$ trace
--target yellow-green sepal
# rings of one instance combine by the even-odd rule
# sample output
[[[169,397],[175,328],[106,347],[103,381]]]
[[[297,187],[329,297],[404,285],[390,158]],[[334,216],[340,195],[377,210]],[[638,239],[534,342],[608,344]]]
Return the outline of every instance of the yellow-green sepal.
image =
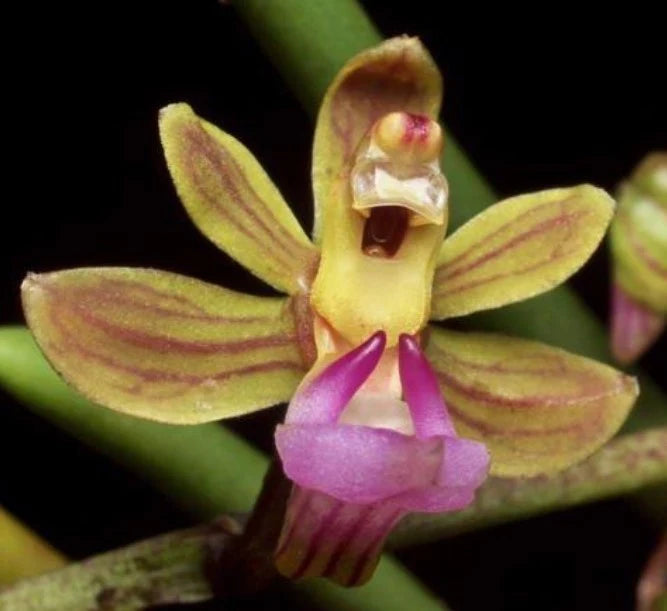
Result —
[[[445,400],[459,436],[484,441],[491,456],[491,474],[503,476],[530,476],[558,471],[589,456],[617,432],[633,405],[638,394],[638,386],[635,379],[596,361],[536,342],[494,334],[453,332],[431,326],[428,331],[425,351],[438,377]]]
[[[600,243],[614,212],[614,200],[605,192],[588,184],[575,187],[554,189],[513,197],[497,203],[475,217],[446,239],[441,249],[435,273],[431,316],[435,319],[443,319],[501,306],[526,299],[544,292],[563,282],[583,265]]]
[[[84,268],[30,276],[23,282],[22,293],[25,314],[30,328],[44,354],[63,378],[88,398],[117,411],[158,421],[180,424],[199,423],[248,413],[288,400],[304,374],[305,366],[298,343],[295,317],[290,300],[283,298],[262,298],[241,294],[180,275],[148,269],[114,268]]]
[[[646,191],[639,189],[633,181],[623,185],[619,194],[619,208],[610,232],[615,280],[629,295],[658,314],[667,314],[667,205],[663,205]]]
[[[275,186],[251,153],[236,139],[196,116],[186,103],[168,105],[160,111],[160,134],[168,167],[180,198],[193,221],[206,237],[259,277],[280,291],[295,295],[309,285],[317,263],[317,252]]]

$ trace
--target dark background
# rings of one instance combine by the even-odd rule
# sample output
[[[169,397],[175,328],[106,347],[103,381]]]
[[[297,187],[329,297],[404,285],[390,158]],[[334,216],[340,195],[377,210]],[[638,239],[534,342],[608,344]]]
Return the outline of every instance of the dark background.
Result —
[[[312,224],[309,171],[312,124],[230,7],[208,1],[118,3],[80,8],[27,6],[14,23],[20,38],[7,63],[4,123],[6,163],[0,263],[0,324],[22,322],[17,287],[25,273],[88,265],[151,265],[258,294],[270,294],[270,290],[200,236],[178,203],[161,156],[156,129],[157,108],[173,101],[188,101],[196,111],[242,140],[261,161],[307,228]],[[664,39],[640,5],[630,5],[622,14],[598,13],[586,21],[576,7],[542,5],[539,12],[489,14],[488,9],[452,10],[442,3],[413,0],[407,2],[366,2],[367,9],[385,35],[419,34],[441,67],[446,81],[444,120],[500,196],[588,181],[611,190],[647,151],[667,146]],[[618,499],[405,551],[401,557],[456,610],[632,609],[634,585],[658,533],[631,504]],[[79,558],[190,523],[188,517],[138,479],[35,417],[0,391],[3,413],[0,429],[0,502],[70,556]],[[574,279],[574,285],[603,320],[607,317],[608,263],[605,248]],[[245,418],[232,425],[269,451],[272,427],[283,411],[279,408]],[[658,379],[664,366],[665,339],[641,363]]]

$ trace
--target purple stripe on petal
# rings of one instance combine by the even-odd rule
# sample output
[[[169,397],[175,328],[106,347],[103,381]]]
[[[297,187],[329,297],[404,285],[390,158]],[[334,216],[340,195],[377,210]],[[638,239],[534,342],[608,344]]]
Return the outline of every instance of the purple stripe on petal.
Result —
[[[374,370],[382,355],[387,338],[383,331],[378,331],[362,344],[329,365],[312,380],[306,379],[291,401],[285,421],[289,424],[333,424],[338,418],[343,409]]]
[[[437,378],[414,338],[406,334],[402,334],[399,339],[399,369],[403,390],[403,394],[411,412],[416,436],[422,438],[436,435],[457,436],[446,407]]]
[[[323,576],[333,577],[345,564],[341,561],[348,552],[349,543],[355,540],[366,519],[374,511],[375,505],[365,505],[365,506],[350,504],[346,504],[346,513],[348,518],[345,530],[342,527],[338,529],[337,536],[337,542],[322,572]]]
[[[344,506],[342,502],[337,499],[332,499],[331,507],[328,513],[323,513],[317,527],[312,533],[311,538],[307,547],[307,551],[300,564],[293,574],[293,578],[297,579],[305,574],[312,565],[317,556],[320,549],[321,542],[328,536],[335,522]]]
[[[276,554],[276,566],[282,574],[293,579],[318,576],[325,576],[344,586],[360,585],[369,579],[378,560],[384,540],[404,512],[393,503],[361,504],[344,503],[324,493],[295,486],[287,506],[287,519],[281,534],[279,550]],[[296,528],[289,528],[287,524],[293,522],[293,510],[304,502],[304,498],[308,500],[309,513],[300,520]]]

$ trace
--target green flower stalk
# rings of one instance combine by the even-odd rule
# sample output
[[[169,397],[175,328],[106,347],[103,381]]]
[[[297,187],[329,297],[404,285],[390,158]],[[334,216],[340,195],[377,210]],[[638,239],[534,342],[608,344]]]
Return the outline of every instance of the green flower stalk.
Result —
[[[196,116],[187,104],[174,104],[161,111],[160,131],[167,161],[177,191],[193,221],[210,240],[287,297],[265,298],[244,295],[179,275],[147,269],[84,268],[28,277],[23,286],[24,306],[29,325],[46,356],[63,377],[90,399],[123,413],[175,424],[194,424],[247,413],[292,399],[285,421],[275,436],[284,472],[293,484],[276,556],[278,569],[290,578],[325,575],[344,585],[362,584],[372,576],[385,536],[406,513],[456,511],[469,505],[488,472],[498,476],[530,476],[556,472],[589,456],[619,430],[639,391],[635,380],[605,365],[539,343],[492,334],[456,332],[428,325],[429,319],[443,320],[520,301],[556,287],[582,266],[601,241],[615,208],[605,191],[586,185],[513,197],[490,207],[444,240],[449,212],[449,188],[438,161],[445,141],[437,119],[442,93],[441,75],[418,40],[404,37],[387,41],[352,58],[332,82],[319,112],[313,152],[314,236],[310,240],[271,181],[248,150],[233,137]]]

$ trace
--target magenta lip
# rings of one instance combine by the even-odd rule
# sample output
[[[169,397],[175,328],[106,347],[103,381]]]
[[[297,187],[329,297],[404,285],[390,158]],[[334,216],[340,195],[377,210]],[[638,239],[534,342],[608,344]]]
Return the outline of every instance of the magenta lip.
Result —
[[[452,509],[452,489],[467,492],[456,497],[467,503],[487,473],[488,455],[483,445],[457,436],[440,391],[436,377],[414,337],[404,334],[399,337],[399,369],[404,395],[414,424],[415,434],[410,435],[380,427],[337,423],[341,412],[378,364],[386,343],[385,333],[380,330],[360,345],[332,363],[295,395],[284,424],[278,426],[275,435],[277,449],[287,476],[305,489],[316,490],[345,502],[363,504],[382,502],[390,498],[400,508],[429,511]]]
[[[380,330],[358,347],[339,358],[297,392],[291,404],[285,424],[279,425],[275,433],[276,446],[286,475],[294,484],[276,555],[278,569],[288,577],[326,576],[344,585],[359,583],[369,578],[380,554],[384,540],[399,519],[410,511],[439,512],[461,510],[473,502],[475,491],[486,477],[489,459],[485,446],[479,442],[458,438],[449,416],[434,373],[414,337],[404,334],[399,337],[399,370],[404,395],[414,424],[415,436],[379,427],[337,423],[341,412],[377,366],[384,350],[387,337]]]

